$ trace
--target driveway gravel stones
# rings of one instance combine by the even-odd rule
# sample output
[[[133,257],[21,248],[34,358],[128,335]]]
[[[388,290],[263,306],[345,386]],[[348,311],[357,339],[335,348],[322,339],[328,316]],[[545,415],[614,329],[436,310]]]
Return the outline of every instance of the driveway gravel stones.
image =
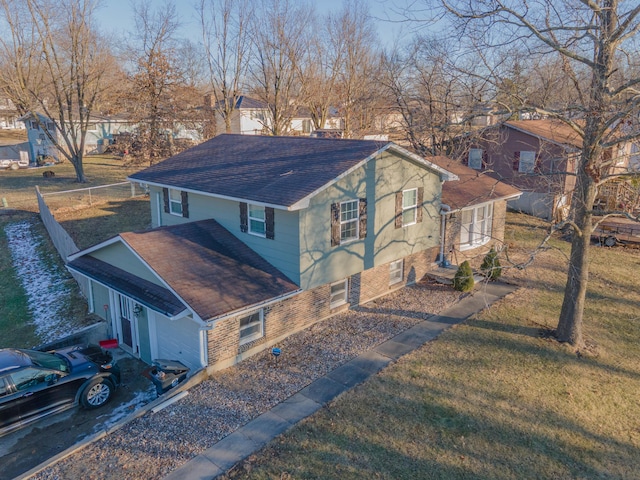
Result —
[[[282,352],[277,364],[268,349],[237,365],[216,373],[189,391],[186,397],[155,414],[150,412],[132,421],[122,428],[38,473],[33,478],[40,480],[85,479],[148,479],[161,478],[248,422],[286,399],[317,379],[362,353],[456,303],[462,295],[449,287],[428,283],[420,283],[394,292],[387,296],[318,323],[286,339],[278,345]]]

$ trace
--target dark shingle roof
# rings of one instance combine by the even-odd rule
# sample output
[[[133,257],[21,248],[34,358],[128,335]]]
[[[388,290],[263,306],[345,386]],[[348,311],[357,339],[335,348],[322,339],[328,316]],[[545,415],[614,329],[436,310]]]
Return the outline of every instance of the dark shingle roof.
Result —
[[[260,109],[268,109],[268,104],[261,100],[242,95],[237,98],[236,103],[234,109],[240,110],[241,109],[249,109],[253,110]],[[222,105],[225,101],[221,100],[217,104]],[[228,97],[230,101],[233,98]]]
[[[522,193],[519,190],[486,174],[461,164],[447,157],[441,156],[425,158],[429,161],[457,175],[459,180],[444,181],[442,191],[442,203],[450,206],[453,211],[493,200],[515,197]]]
[[[131,180],[212,194],[218,196],[241,199],[279,206],[289,207],[327,184],[376,152],[389,143],[368,140],[319,139],[299,137],[278,137],[223,134],[130,176]]]
[[[115,290],[132,298],[137,302],[171,317],[176,315],[185,310],[184,304],[167,289],[132,274],[98,259],[88,256],[82,256],[72,261],[68,264],[70,268],[87,276]]]
[[[299,290],[294,283],[214,220],[210,219],[134,233],[130,232],[120,234],[121,239],[134,250],[139,257],[166,282],[169,287],[202,319],[207,320]]]

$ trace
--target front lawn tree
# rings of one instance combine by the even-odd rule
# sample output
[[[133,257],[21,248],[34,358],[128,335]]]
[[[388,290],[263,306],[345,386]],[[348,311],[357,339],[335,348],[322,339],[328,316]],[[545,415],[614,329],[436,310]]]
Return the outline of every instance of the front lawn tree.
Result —
[[[108,42],[101,40],[93,23],[97,2],[92,0],[0,0],[0,12],[3,33],[0,37],[0,89],[14,103],[21,114],[31,114],[49,140],[74,167],[77,181],[86,182],[83,164],[86,134],[91,120],[91,115],[106,90],[107,76],[114,66],[112,54],[107,48]]]
[[[599,186],[621,174],[611,171],[614,159],[603,153],[638,137],[639,130],[626,128],[636,123],[640,98],[638,64],[638,38],[640,6],[637,1],[617,0],[539,0],[531,2],[516,0],[487,0],[470,2],[465,0],[441,0],[446,12],[464,28],[465,36],[483,51],[506,47],[523,49],[532,57],[560,55],[565,75],[573,81],[577,103],[553,104],[541,109],[533,105],[522,105],[542,114],[559,119],[572,127],[582,138],[582,149],[576,165],[576,184],[573,194],[568,224],[572,227],[571,251],[564,297],[556,332],[557,339],[579,348],[584,346],[582,327],[588,281],[590,240],[594,225],[594,214],[623,214],[623,212],[596,212],[593,208]],[[589,81],[585,83],[578,81],[585,74]],[[624,176],[634,175],[630,170]]]

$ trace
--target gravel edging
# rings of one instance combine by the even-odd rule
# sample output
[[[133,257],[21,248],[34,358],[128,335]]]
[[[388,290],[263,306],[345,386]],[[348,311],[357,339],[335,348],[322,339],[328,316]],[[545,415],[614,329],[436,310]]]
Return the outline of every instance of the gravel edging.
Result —
[[[163,477],[254,418],[296,393],[315,380],[362,353],[456,303],[462,295],[449,287],[428,283],[419,283],[396,291],[386,296],[313,325],[279,343],[282,353],[277,366],[268,349],[236,365],[215,373],[189,390],[189,395],[155,414],[150,413],[147,405],[142,413],[134,412],[119,429],[111,428],[109,434],[30,476],[37,480],[88,479],[147,479]],[[176,393],[189,387],[192,382],[182,386]]]

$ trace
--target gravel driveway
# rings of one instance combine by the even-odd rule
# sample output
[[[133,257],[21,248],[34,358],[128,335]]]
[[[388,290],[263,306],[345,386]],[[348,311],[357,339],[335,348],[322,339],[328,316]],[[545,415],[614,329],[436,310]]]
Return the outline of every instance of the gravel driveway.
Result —
[[[85,479],[154,479],[161,478],[255,417],[268,410],[329,371],[425,319],[440,312],[458,301],[461,294],[448,287],[426,283],[421,283],[397,291],[383,298],[314,325],[280,343],[282,354],[277,365],[268,351],[263,352],[223,371],[217,373],[190,390],[185,398],[154,414],[150,412],[126,425],[121,429],[48,468],[33,477],[40,480]]]

